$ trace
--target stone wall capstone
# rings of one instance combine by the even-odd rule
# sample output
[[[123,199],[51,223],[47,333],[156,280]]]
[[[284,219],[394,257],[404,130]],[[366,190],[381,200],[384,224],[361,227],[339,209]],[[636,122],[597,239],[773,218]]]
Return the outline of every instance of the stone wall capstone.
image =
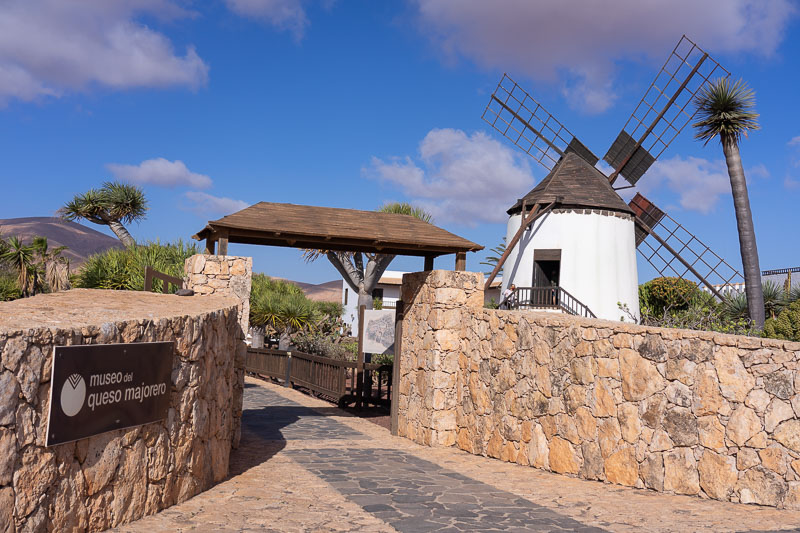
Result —
[[[789,508],[800,508],[800,343],[686,330],[657,328],[533,311],[484,310],[480,274],[437,271],[404,275],[402,293],[406,307],[400,364],[398,432],[425,445],[455,446],[472,453],[572,476],[664,492]]]
[[[249,329],[250,297],[252,278],[252,257],[223,256],[204,254],[197,254],[186,259],[184,267],[185,275],[185,287],[192,290],[199,295],[226,295],[236,297],[240,302],[238,317],[243,340]],[[246,355],[246,347],[242,341],[242,349],[235,352],[237,373],[236,378],[236,391],[233,402],[235,407],[235,421],[233,447],[238,448],[241,437],[241,411],[243,403],[244,382]]]
[[[232,355],[243,346],[238,319],[238,301],[229,297],[184,297],[137,292],[78,289],[0,304],[0,531],[99,531],[135,520],[190,498],[226,477],[235,423],[234,397],[236,369]],[[146,342],[175,341],[169,411],[165,420],[49,447],[45,446],[53,347],[66,345]]]

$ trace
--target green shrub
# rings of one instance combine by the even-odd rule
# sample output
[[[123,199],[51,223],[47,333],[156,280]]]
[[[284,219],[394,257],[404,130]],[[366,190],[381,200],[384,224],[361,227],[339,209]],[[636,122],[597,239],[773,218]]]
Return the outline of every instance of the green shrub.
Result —
[[[343,338],[317,333],[302,333],[294,337],[293,343],[299,351],[331,358],[344,361],[355,361],[357,357],[357,341],[347,341]]]
[[[323,336],[339,337],[341,328],[342,305],[335,302],[319,302],[308,299],[297,285],[262,274],[255,274],[253,278],[251,288],[250,324],[255,327],[263,327],[266,335],[271,336],[288,335],[313,331]]]
[[[776,318],[771,318],[766,321],[764,329],[764,336],[784,340],[800,341],[800,300],[797,300],[782,310]]]
[[[146,243],[123,249],[113,249],[90,256],[76,277],[75,283],[76,287],[124,290],[144,290],[144,268],[148,266],[168,275],[183,278],[185,260],[199,252],[196,244],[186,245],[180,240],[175,243],[162,244],[158,241]],[[155,279],[153,285],[153,290],[162,291],[162,281]],[[170,286],[170,292],[174,292],[177,288]]]
[[[674,310],[687,309],[692,301],[700,296],[701,292],[695,283],[676,277],[660,277],[649,281],[639,286],[640,309],[651,315],[661,315],[666,310]]]
[[[4,272],[0,274],[0,301],[7,301],[16,299],[21,297],[21,292],[17,280],[17,276],[13,274]]]

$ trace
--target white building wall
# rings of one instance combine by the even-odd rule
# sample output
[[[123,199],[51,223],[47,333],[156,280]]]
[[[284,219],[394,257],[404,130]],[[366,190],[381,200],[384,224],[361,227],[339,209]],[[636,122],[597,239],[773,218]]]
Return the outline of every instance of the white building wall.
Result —
[[[509,255],[504,268],[503,291],[512,283],[519,287],[529,287],[533,285],[534,249],[561,249],[560,286],[588,307],[599,318],[619,320],[623,314],[618,307],[617,302],[625,303],[635,316],[639,317],[638,294],[638,279],[635,243],[634,222],[623,218],[592,213],[588,214],[568,212],[564,213],[549,213],[538,220],[528,229]],[[507,242],[512,239],[521,224],[521,214],[510,216],[507,228]]]
[[[344,309],[343,320],[346,325],[350,327],[354,336],[356,336],[358,331],[358,294],[354,292],[344,280],[342,280],[342,302]],[[389,278],[394,283],[378,283],[375,289],[382,289],[384,308],[394,308],[397,302],[400,298],[400,286],[394,280],[402,279],[404,272],[396,271],[385,271],[381,279]]]

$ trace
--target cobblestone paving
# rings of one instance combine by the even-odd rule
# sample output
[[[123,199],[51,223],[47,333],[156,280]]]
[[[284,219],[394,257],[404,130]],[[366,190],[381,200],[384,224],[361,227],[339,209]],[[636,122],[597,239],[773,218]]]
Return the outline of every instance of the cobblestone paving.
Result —
[[[404,452],[388,449],[364,449],[345,454],[339,449],[305,449],[289,451],[289,455],[313,473],[329,483],[338,491],[399,531],[408,532],[437,531],[603,531],[602,529],[585,526],[576,521],[510,493],[487,485]]]
[[[367,421],[349,416],[331,405],[292,390],[247,378],[241,447],[232,453],[230,478],[186,502],[119,529],[131,533],[231,531],[362,531],[366,532],[419,531],[561,531],[668,532],[799,531],[800,512],[726,503],[664,494],[566,477],[464,453],[453,448],[424,448],[404,439],[392,437],[386,430]]]
[[[254,385],[248,384],[245,391],[243,405],[244,413],[242,423],[246,429],[264,440],[318,440],[341,439],[354,440],[367,439],[366,435],[338,422],[324,411],[315,410],[282,397],[273,390]],[[330,406],[328,413],[338,413],[338,409]]]

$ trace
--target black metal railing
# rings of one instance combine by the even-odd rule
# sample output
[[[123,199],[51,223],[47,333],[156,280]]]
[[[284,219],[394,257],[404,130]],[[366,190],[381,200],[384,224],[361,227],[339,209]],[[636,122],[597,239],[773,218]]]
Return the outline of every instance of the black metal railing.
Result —
[[[590,318],[596,318],[595,314],[585,305],[561,287],[517,287],[514,295],[510,298],[509,307],[512,309],[559,309],[564,311],[569,314]]]

